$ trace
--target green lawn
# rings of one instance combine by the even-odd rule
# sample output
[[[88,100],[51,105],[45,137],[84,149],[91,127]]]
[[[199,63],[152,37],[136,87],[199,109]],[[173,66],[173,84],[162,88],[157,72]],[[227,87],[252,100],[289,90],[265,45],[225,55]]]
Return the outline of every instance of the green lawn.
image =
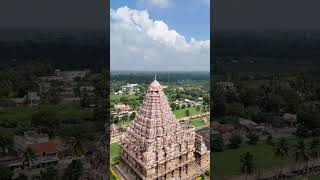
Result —
[[[119,144],[117,143],[112,143],[110,146],[110,161],[112,161],[112,159],[118,156],[120,148],[119,149]]]
[[[214,174],[219,178],[226,176],[237,175],[241,175],[240,166],[240,156],[242,153],[249,152],[253,154],[255,159],[255,165],[257,169],[271,169],[273,166],[278,165],[287,164],[291,160],[287,159],[282,160],[274,155],[274,150],[272,146],[264,144],[257,144],[259,145],[251,146],[245,145],[237,149],[228,149],[222,152],[214,152],[213,157],[215,166],[213,166]],[[292,139],[288,141],[290,145],[291,155],[293,150],[293,146],[297,141],[297,139]],[[310,142],[310,138],[305,141],[306,143]],[[293,159],[292,157],[289,159]]]
[[[174,113],[177,119],[178,117],[178,119],[186,116],[185,115],[186,110],[189,110],[190,115],[193,115],[201,113],[201,111],[197,111],[195,107],[187,107],[183,109],[182,108],[178,110],[174,110]]]
[[[129,101],[134,100],[140,99],[139,98],[139,96],[131,95],[126,95],[128,96],[124,95],[122,96],[120,95],[111,95],[111,101],[119,101],[121,97],[128,97],[128,99]]]
[[[5,120],[6,121],[22,121],[31,120],[31,116],[33,111],[32,108],[23,106],[24,107],[17,107],[1,108],[0,111],[0,122]]]
[[[203,121],[201,118],[200,119],[196,119],[194,120],[188,121],[188,124],[193,126],[197,128],[198,129],[199,129],[203,128],[207,126]]]
[[[18,122],[27,121],[31,120],[33,112],[40,110],[45,110],[50,111],[55,113],[60,120],[65,121],[79,119],[85,119],[92,118],[93,112],[92,114],[92,109],[86,108],[82,108],[78,105],[70,104],[61,104],[57,105],[51,105],[41,106],[37,109],[33,109],[27,106],[15,107],[4,108],[0,109],[0,123],[3,121],[14,121]]]

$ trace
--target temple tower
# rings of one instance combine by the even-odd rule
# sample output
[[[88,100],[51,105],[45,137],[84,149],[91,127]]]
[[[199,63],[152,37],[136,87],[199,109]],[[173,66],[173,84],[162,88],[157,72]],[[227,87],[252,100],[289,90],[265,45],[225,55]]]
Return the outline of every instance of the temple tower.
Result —
[[[172,112],[168,101],[159,82],[155,79],[150,86],[139,110],[138,117],[126,131],[122,137],[120,143],[120,163],[118,167],[124,179],[134,179],[151,180],[155,179],[159,180],[166,179],[180,179],[187,180],[195,178],[198,174],[197,169],[197,164],[195,158],[195,128],[190,126],[186,126],[179,123]]]

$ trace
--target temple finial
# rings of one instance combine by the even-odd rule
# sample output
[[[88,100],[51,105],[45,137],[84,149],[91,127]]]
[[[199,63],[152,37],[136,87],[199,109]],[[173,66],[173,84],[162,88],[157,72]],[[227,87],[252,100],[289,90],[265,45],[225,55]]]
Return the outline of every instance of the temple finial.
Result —
[[[156,78],[156,73],[154,79],[154,80],[158,80]]]

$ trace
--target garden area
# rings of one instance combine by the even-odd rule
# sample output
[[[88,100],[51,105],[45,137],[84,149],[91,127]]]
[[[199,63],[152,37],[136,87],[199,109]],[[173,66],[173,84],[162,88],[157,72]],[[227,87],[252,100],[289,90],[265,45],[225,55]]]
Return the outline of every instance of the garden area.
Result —
[[[195,115],[201,113],[200,109],[198,112],[196,108],[197,107],[190,106],[192,107],[188,107],[177,109],[173,111],[177,119],[181,118],[186,116],[186,111],[189,111],[189,116]]]

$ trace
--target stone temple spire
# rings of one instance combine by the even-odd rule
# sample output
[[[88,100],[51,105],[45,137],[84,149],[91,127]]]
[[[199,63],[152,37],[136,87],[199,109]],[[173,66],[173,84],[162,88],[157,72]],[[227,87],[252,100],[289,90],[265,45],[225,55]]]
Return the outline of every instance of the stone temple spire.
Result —
[[[167,99],[159,82],[154,78],[148,89],[142,104],[139,109],[137,119],[133,122],[131,126],[126,129],[126,132],[120,142],[120,155],[121,161],[124,167],[128,167],[132,173],[136,175],[141,179],[168,179],[172,178],[181,179],[188,179],[195,175],[195,160],[194,156],[195,148],[195,128],[181,125],[176,119],[171,109],[170,104]]]

